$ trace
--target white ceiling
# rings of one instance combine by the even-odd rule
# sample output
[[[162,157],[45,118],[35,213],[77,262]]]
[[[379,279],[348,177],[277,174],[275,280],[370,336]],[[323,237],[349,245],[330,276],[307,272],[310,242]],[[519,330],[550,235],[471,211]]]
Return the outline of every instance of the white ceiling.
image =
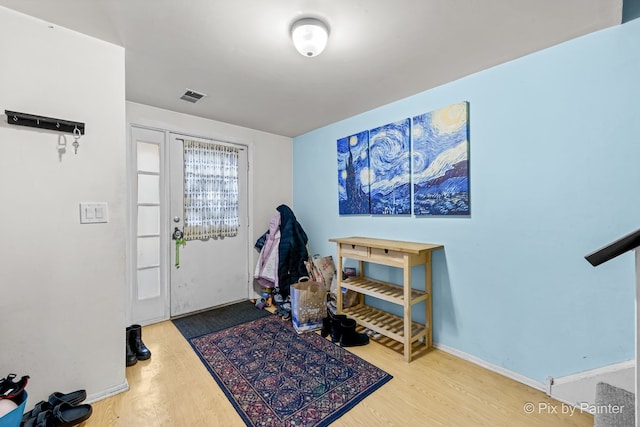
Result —
[[[126,97],[131,101],[287,136],[295,136],[527,54],[621,22],[623,0],[211,0],[0,0],[0,5],[126,47]],[[331,27],[327,49],[319,57],[307,58],[298,54],[290,41],[289,28],[296,19],[309,16],[322,18]],[[187,88],[208,94],[200,103],[192,104],[178,99]]]

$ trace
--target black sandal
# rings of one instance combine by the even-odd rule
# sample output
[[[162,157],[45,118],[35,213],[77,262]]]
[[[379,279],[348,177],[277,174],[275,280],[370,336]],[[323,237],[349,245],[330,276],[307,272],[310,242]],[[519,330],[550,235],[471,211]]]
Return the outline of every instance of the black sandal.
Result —
[[[52,419],[52,414],[51,410],[47,410],[39,413],[35,416],[26,420],[25,422],[24,417],[21,426],[26,427],[51,427],[54,425]]]
[[[92,407],[88,404],[84,404],[76,406],[73,406],[65,402],[54,407],[52,414],[53,421],[53,425],[57,427],[68,427],[77,425],[88,419],[92,413]]]
[[[53,410],[54,406],[47,401],[40,401],[34,405],[33,409],[23,414],[22,419],[22,424],[28,425],[28,421],[33,420],[35,423],[35,419],[42,413],[49,411],[49,412]]]
[[[54,392],[49,396],[48,401],[51,405],[55,406],[65,402],[70,404],[74,406],[79,404],[86,399],[86,392],[83,388],[66,394],[59,392]]]

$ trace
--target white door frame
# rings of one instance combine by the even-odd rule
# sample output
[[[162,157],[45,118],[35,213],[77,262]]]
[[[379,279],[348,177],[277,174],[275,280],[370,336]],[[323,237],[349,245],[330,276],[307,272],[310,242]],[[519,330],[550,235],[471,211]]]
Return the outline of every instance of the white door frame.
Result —
[[[170,173],[169,144],[171,134],[179,135],[186,137],[232,144],[241,146],[247,150],[248,169],[247,174],[247,266],[247,281],[246,298],[250,299],[256,296],[253,285],[254,258],[253,229],[253,167],[253,143],[230,138],[197,135],[179,130],[158,127],[135,123],[128,123],[128,145],[126,154],[127,160],[127,217],[127,241],[125,253],[127,276],[127,289],[125,305],[125,311],[126,324],[133,324],[132,317],[134,291],[137,278],[137,259],[136,240],[137,219],[135,207],[137,203],[136,196],[137,191],[135,187],[137,171],[136,158],[136,146],[130,137],[133,127],[164,132],[164,142],[161,154],[161,162],[166,178],[162,180],[163,184],[161,191],[161,226],[166,230],[171,229],[170,206],[170,187],[168,178]],[[140,320],[140,324],[150,324],[170,319],[170,269],[172,264],[170,245],[175,244],[167,235],[161,249],[162,274],[166,277],[165,302],[163,317],[159,318]]]
[[[167,226],[168,221],[166,207],[168,196],[167,188],[168,160],[166,155],[167,145],[167,138],[166,131],[158,128],[130,123],[128,127],[127,170],[127,199],[128,203],[127,214],[127,246],[126,250],[127,278],[127,290],[125,306],[126,310],[126,324],[138,323],[145,324],[155,323],[168,319],[169,315],[168,298],[168,276],[169,272],[166,260],[169,256],[167,252],[168,245],[167,238],[163,231]],[[134,313],[136,300],[137,270],[137,181],[137,141],[133,139],[134,130],[155,132],[162,140],[160,144],[160,224],[160,264],[161,292],[164,297],[163,310],[154,316],[143,316],[139,313]]]

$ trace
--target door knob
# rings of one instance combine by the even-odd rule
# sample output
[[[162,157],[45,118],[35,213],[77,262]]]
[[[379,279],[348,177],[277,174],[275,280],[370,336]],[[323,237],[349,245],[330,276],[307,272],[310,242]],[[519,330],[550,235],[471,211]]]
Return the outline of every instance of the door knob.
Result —
[[[173,218],[173,222],[175,223],[179,223],[180,221],[180,217],[177,217],[177,216]]]

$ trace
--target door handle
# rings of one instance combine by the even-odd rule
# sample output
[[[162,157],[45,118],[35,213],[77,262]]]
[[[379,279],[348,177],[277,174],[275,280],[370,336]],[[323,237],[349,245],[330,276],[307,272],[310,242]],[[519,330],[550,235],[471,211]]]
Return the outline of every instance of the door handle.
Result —
[[[172,238],[176,243],[175,262],[175,266],[176,268],[180,268],[180,246],[185,246],[187,241],[183,239],[184,235],[182,230],[181,230],[177,227],[175,227],[173,232],[172,234]]]
[[[173,232],[172,235],[172,239],[175,240],[182,240],[184,236],[184,234],[182,230],[181,230],[177,227],[175,227]]]

